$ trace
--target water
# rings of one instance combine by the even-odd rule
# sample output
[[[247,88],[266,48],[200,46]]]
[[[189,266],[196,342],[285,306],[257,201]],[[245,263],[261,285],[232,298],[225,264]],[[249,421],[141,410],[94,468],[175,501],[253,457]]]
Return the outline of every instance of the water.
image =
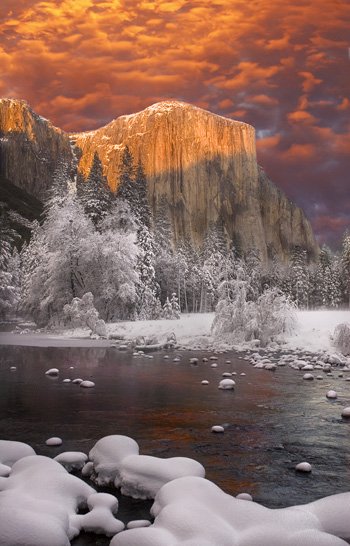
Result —
[[[181,352],[181,362],[163,359],[165,353],[155,353],[153,359],[140,358],[112,349],[0,347],[0,438],[28,442],[39,454],[54,456],[63,451],[73,450],[87,452],[99,438],[111,434],[129,435],[140,444],[140,453],[163,457],[187,456],[198,460],[206,467],[207,477],[228,493],[250,492],[256,501],[273,508],[305,503],[330,494],[350,491],[350,422],[343,421],[340,416],[342,407],[350,404],[350,383],[340,378],[324,376],[324,380],[309,382],[302,379],[303,373],[281,367],[274,373],[256,369],[233,354],[220,355],[217,368],[211,368],[210,362],[202,363],[201,358],[207,353]],[[121,498],[118,517],[126,522],[131,519],[148,517],[149,503]],[[237,371],[235,391],[221,391],[217,387],[224,371]],[[83,389],[76,385],[62,383],[62,379],[76,377],[93,380],[96,384],[95,389]],[[83,535],[72,543],[76,546],[91,544],[108,544],[109,540]],[[295,474],[294,465],[305,460],[313,465],[312,475]],[[63,437],[63,445],[58,448],[47,447],[44,440],[53,435]],[[338,401],[328,401],[324,395],[331,387],[338,391]],[[60,368],[60,378],[46,377],[44,373],[50,367]],[[225,434],[210,433],[211,425],[226,424]],[[191,365],[188,360],[194,356],[200,357],[199,365]],[[200,384],[203,378],[211,381],[207,387]],[[10,371],[10,366],[18,366],[15,372]],[[233,363],[224,364],[228,358]]]

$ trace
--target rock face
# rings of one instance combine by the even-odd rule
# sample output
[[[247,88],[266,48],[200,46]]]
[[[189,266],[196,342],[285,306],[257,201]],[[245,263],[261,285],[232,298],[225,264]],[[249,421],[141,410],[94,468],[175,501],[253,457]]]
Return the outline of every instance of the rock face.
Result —
[[[254,128],[246,124],[228,119],[179,101],[164,101],[133,115],[122,116],[96,131],[74,135],[74,140],[82,153],[79,168],[87,176],[95,151],[99,156],[111,188],[115,189],[118,182],[120,161],[125,145],[129,147],[136,161],[142,160],[148,180],[149,198],[154,209],[161,197],[165,196],[171,212],[176,240],[188,236],[197,243],[201,243],[210,223],[222,220],[229,239],[238,242],[243,251],[254,247],[259,249],[263,260],[274,253],[284,260],[294,245],[304,246],[313,256],[317,249],[311,227],[300,208],[291,203],[267,178],[257,165]]]
[[[85,177],[89,172],[94,154],[98,154],[110,186],[114,191],[118,184],[122,154],[127,144],[136,162],[141,159],[147,176],[149,199],[154,211],[163,196],[168,204],[173,224],[175,242],[187,237],[197,244],[201,243],[210,224],[222,220],[227,237],[246,251],[252,248],[258,248],[264,261],[273,253],[285,260],[294,245],[304,246],[312,256],[318,251],[310,225],[301,210],[290,202],[269,180],[257,164],[254,128],[246,124],[228,119],[179,101],[163,101],[135,114],[120,117],[101,129],[69,136],[79,160],[78,169]],[[43,198],[45,190],[51,183],[53,172],[60,158],[72,163],[72,150],[66,134],[32,112],[25,102],[6,100],[0,101],[1,162],[0,173],[13,183],[36,197]]]
[[[35,198],[42,200],[51,184],[53,175],[60,161],[72,161],[72,153],[68,135],[56,128],[47,120],[34,113],[25,101],[6,99],[0,99],[0,176]]]

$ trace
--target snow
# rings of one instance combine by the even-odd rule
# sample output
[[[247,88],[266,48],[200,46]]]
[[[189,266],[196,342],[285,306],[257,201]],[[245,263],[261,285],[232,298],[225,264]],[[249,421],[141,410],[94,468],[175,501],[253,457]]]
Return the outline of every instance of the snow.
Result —
[[[307,462],[300,462],[302,463],[298,463],[295,468],[297,471],[302,472],[308,473],[312,471],[312,469],[311,464],[310,464]]]
[[[214,318],[214,313],[203,313],[199,314],[182,314],[179,320],[174,321],[162,320],[124,321],[107,324],[107,334],[122,337],[125,343],[141,337],[147,338],[156,337],[159,344],[166,343],[168,337],[174,333],[178,344],[182,347],[191,349],[218,350],[229,349],[244,350],[252,347],[247,343],[233,344],[214,341],[210,334],[211,325]],[[317,311],[300,311],[296,313],[298,325],[297,331],[293,334],[286,336],[282,347],[284,351],[308,351],[318,353],[323,352],[334,353],[335,349],[332,342],[332,336],[337,325],[346,322],[350,322],[350,311],[328,310],[319,310]],[[13,345],[53,347],[88,347],[92,346],[101,347],[110,347],[114,340],[90,339],[88,329],[81,329],[58,331],[54,333],[29,333],[21,335],[6,332],[0,333],[0,344],[7,345]],[[309,364],[304,360],[304,365]]]
[[[144,455],[139,455],[139,446],[134,440],[128,437],[119,435],[111,435],[103,438],[98,441],[89,453],[89,458],[93,465],[91,478],[100,485],[112,484],[121,489],[122,494],[140,499],[154,498],[159,489],[167,482],[183,476],[205,476],[205,471],[202,465],[196,461],[186,457],[177,457],[166,459]]]
[[[282,544],[290,546],[344,546],[348,543],[338,537],[346,539],[350,538],[350,522],[347,515],[350,492],[328,497],[306,505],[274,510],[266,508],[256,503],[232,497],[226,494],[210,481],[196,477],[186,477],[174,480],[165,485],[156,496],[151,512],[155,519],[154,524],[146,528],[131,529],[119,534],[112,539],[110,546],[177,546],[183,545],[192,546],[278,546]]]
[[[83,468],[88,458],[87,454],[80,452],[63,452],[56,456],[54,459],[64,467],[68,472],[80,470]]]
[[[7,546],[69,546],[71,540],[83,530],[106,534],[111,536],[123,529],[124,525],[114,518],[119,502],[111,495],[96,493],[94,489],[78,478],[69,474],[60,464],[50,458],[36,455],[31,455],[21,459],[14,464],[9,478],[0,478],[0,497],[2,501],[0,505],[0,546]],[[87,514],[81,515],[76,514],[79,508],[87,505],[90,510]]]
[[[224,433],[224,427],[223,427],[219,425],[214,425],[213,427],[212,425],[211,432],[218,433]]]
[[[32,447],[27,444],[21,442],[4,440],[0,440],[0,463],[9,467],[12,467],[13,464],[22,458],[30,456],[35,455],[35,452]]]
[[[95,387],[95,383],[91,381],[87,380],[83,380],[85,381],[80,382],[80,387],[87,388],[91,388]]]
[[[220,381],[219,384],[218,388],[220,389],[227,390],[233,390],[235,386],[235,381],[234,381],[231,379],[224,379]]]
[[[58,446],[63,444],[62,439],[58,437],[52,437],[48,439],[47,439],[45,443],[49,446]]]
[[[48,370],[45,372],[45,376],[46,375],[56,376],[59,375],[59,370],[56,368],[52,368]]]

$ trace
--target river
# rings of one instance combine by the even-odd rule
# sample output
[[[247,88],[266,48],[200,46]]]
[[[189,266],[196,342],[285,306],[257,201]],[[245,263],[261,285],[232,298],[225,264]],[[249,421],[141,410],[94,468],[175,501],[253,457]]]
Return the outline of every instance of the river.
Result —
[[[327,495],[350,490],[350,423],[340,419],[341,407],[350,403],[350,384],[335,372],[333,377],[324,376],[324,381],[303,381],[303,374],[287,367],[278,368],[274,373],[254,368],[235,354],[218,355],[218,368],[211,368],[211,362],[202,362],[202,356],[209,357],[209,353],[193,352],[168,353],[171,357],[166,360],[163,352],[154,353],[153,358],[134,357],[129,353],[110,348],[55,348],[2,346],[0,353],[0,438],[28,442],[39,454],[54,456],[63,451],[88,451],[100,437],[112,434],[125,434],[139,442],[141,453],[162,457],[187,456],[200,461],[206,469],[207,477],[228,493],[235,495],[241,492],[250,492],[256,501],[273,508],[306,503]],[[118,517],[124,521],[147,517],[150,503],[121,498]],[[235,391],[222,391],[217,388],[223,372],[237,372]],[[74,546],[109,544],[107,539],[82,535],[73,542]],[[84,389],[72,383],[62,383],[63,378],[92,379],[97,385],[92,389]],[[300,461],[309,461],[314,468],[310,475],[297,474],[293,467]],[[61,436],[64,444],[58,448],[46,447],[45,440],[51,436]],[[340,395],[337,401],[327,401],[325,394],[333,387]],[[44,372],[51,367],[60,368],[59,378],[47,377]],[[225,434],[211,434],[211,426],[225,424]],[[189,359],[195,356],[199,358],[198,365],[190,364]],[[181,356],[181,362],[172,362],[176,353]],[[202,379],[208,379],[209,385],[201,386]],[[16,366],[16,371],[11,371],[10,366]]]

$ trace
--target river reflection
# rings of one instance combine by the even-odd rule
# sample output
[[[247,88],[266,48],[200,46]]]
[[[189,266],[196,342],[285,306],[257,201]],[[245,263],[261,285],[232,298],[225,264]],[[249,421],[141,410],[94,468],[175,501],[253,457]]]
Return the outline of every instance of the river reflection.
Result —
[[[40,454],[54,456],[62,451],[74,450],[87,452],[99,438],[111,434],[123,434],[133,437],[140,445],[141,453],[164,457],[187,456],[199,461],[206,467],[207,477],[233,496],[244,491],[250,492],[256,500],[270,507],[279,507],[308,502],[326,495],[350,490],[350,423],[340,420],[341,406],[349,404],[350,383],[336,377],[312,382],[302,381],[302,374],[287,368],[280,368],[274,373],[256,369],[234,355],[221,355],[216,368],[211,368],[210,361],[202,364],[201,359],[206,353],[183,352],[181,362],[164,359],[164,353],[154,354],[154,359],[140,358],[112,349],[1,347],[0,366],[0,438],[28,442]],[[235,392],[217,390],[218,383],[225,371],[237,372]],[[62,383],[63,379],[77,377],[94,380],[96,388],[84,390],[76,385]],[[312,475],[296,475],[294,465],[303,460],[310,462],[314,469]],[[53,435],[61,436],[65,443],[59,448],[47,448],[44,440]],[[326,401],[325,393],[334,387],[341,396],[334,402]],[[216,424],[227,424],[225,434],[211,434],[210,427]],[[60,368],[60,378],[48,378],[44,373],[50,367]],[[132,502],[127,509],[139,516],[145,508]],[[190,365],[189,358],[195,355],[200,359],[199,365]],[[209,379],[210,385],[201,386],[202,379]],[[10,366],[17,366],[17,371],[10,371]],[[130,519],[130,514],[125,514],[126,521]],[[229,357],[231,364],[224,364]]]

